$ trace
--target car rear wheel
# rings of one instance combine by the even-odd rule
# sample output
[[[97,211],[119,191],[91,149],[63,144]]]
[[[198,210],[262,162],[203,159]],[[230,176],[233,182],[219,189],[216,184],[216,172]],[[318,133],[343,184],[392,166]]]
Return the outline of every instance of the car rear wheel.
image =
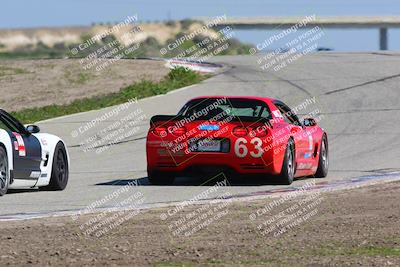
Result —
[[[321,142],[319,154],[319,159],[318,166],[317,170],[315,174],[315,177],[322,178],[326,177],[328,172],[329,164],[329,160],[328,145],[328,141],[326,135],[324,134]]]
[[[2,147],[0,147],[0,196],[3,196],[7,192],[9,185],[10,180],[9,173],[8,160],[6,150]]]
[[[173,174],[162,172],[148,172],[148,178],[149,182],[153,185],[170,185],[174,183],[175,178]]]
[[[61,142],[59,142],[56,147],[55,149],[53,161],[51,177],[49,186],[47,188],[51,190],[64,190],[66,187],[68,182],[69,176],[69,169],[67,157],[67,153],[64,144]]]
[[[289,140],[286,147],[283,164],[281,172],[279,176],[279,180],[282,184],[289,185],[293,182],[294,178],[295,170],[295,161],[294,144],[292,139],[289,139]]]

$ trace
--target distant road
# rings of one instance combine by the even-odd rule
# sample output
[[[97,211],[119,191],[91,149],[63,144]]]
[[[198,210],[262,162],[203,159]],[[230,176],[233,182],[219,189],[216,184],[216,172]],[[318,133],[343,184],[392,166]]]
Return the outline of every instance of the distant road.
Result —
[[[383,28],[381,27],[400,28],[400,16],[316,16],[314,20],[307,23],[306,27],[313,27],[317,25],[323,28]],[[284,27],[282,28],[290,27],[305,19],[305,16],[301,17],[295,16],[277,17],[269,16],[267,17],[229,17],[225,20],[217,22],[217,26],[223,27],[228,25],[232,25],[236,28],[248,28],[252,29],[257,28],[267,28],[271,29],[279,27]],[[198,19],[206,23],[212,20],[212,18],[200,17]]]
[[[307,20],[312,17],[312,21],[309,21],[300,28],[312,28],[318,26],[324,29],[330,28],[339,29],[375,29],[379,30],[379,50],[388,50],[388,29],[393,28],[400,28],[400,16],[313,16],[301,17],[294,16],[290,17],[229,17],[225,20],[216,22],[216,28],[223,28],[227,26],[231,26],[239,30],[239,29],[243,30],[289,28],[297,24],[302,21]],[[209,22],[213,19],[204,17],[202,18],[197,18],[205,23]]]

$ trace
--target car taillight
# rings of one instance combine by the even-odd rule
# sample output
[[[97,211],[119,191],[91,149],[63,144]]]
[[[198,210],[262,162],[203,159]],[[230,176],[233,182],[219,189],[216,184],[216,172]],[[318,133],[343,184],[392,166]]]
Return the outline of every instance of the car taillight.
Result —
[[[235,127],[232,131],[232,134],[236,136],[237,137],[243,137],[247,135],[248,133],[248,132],[247,128],[239,126]]]
[[[175,128],[172,132],[174,135],[179,136],[184,135],[187,131],[188,130],[184,127],[179,127],[181,128]]]
[[[158,136],[165,137],[167,134],[167,128],[162,126],[158,127],[156,127],[153,129],[153,133]]]
[[[267,127],[263,126],[260,126],[253,128],[250,134],[253,137],[263,137],[267,136],[268,132],[268,131]]]

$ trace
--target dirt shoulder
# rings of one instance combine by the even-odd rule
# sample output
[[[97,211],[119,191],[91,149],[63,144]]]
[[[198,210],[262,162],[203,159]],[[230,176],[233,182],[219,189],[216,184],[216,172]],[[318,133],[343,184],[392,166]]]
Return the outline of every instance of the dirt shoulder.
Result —
[[[0,107],[9,111],[16,111],[24,108],[39,107],[54,104],[66,104],[76,99],[118,91],[123,87],[144,79],[154,81],[159,81],[168,73],[168,69],[163,66],[163,62],[144,60],[119,60],[108,66],[103,70],[97,71],[93,68],[86,71],[77,59],[50,59],[48,60],[0,60],[0,86],[1,88]]]
[[[100,237],[96,237],[94,233],[84,234],[83,225],[99,215],[81,216],[76,220],[69,217],[0,223],[0,236],[2,248],[0,255],[2,265],[25,265],[29,263],[36,265],[108,265],[153,266],[346,266],[400,266],[400,227],[399,222],[400,182],[395,182],[345,191],[310,195],[288,199],[269,210],[270,204],[281,198],[244,202],[216,203],[211,206],[191,206],[181,210],[162,209],[141,212]],[[213,216],[213,221],[207,225],[202,221],[179,233],[177,225],[183,226],[182,221],[173,219],[179,212],[184,217],[193,219],[192,214],[211,211],[219,211],[220,216]],[[287,223],[279,231],[270,229],[278,221]],[[197,226],[204,225],[197,231],[189,231]],[[297,219],[289,214],[298,214]],[[300,215],[299,210],[306,211]],[[252,214],[256,217],[251,220]]]

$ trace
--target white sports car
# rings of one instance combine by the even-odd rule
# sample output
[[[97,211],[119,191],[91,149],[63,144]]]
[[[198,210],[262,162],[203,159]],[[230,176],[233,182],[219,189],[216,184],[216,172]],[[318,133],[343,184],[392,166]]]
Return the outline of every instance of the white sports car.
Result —
[[[30,125],[26,127],[16,119],[4,110],[0,109],[0,196],[4,195],[9,189],[45,188],[51,190],[63,190],[67,186],[69,173],[69,157],[66,145],[59,137],[50,134],[40,133],[39,127],[35,125]]]

